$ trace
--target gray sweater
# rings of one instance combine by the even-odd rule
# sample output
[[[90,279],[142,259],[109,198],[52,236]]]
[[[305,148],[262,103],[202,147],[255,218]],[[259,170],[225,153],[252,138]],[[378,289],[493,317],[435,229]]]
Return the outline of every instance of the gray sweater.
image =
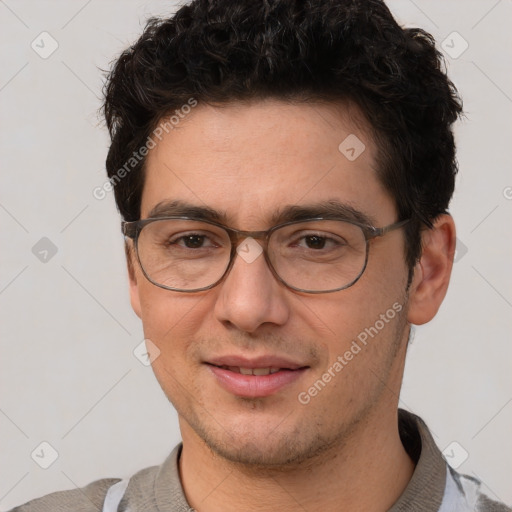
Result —
[[[185,512],[194,511],[187,502],[181,483],[178,470],[178,462],[182,447],[180,443],[171,453],[162,465],[143,469],[128,479],[104,479],[96,481],[83,488],[53,493],[15,508],[11,512]],[[404,492],[388,512],[512,512],[511,508],[492,500],[483,493],[479,481],[469,476],[460,475],[448,466],[424,422],[419,417],[399,409],[399,429],[402,442],[407,451],[416,464],[413,476]]]

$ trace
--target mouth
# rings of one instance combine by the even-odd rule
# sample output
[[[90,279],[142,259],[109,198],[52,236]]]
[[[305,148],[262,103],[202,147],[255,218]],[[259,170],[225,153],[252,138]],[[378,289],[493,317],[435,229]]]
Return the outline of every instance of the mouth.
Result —
[[[253,398],[258,398],[273,395],[294,383],[306,372],[309,367],[282,360],[275,359],[271,362],[245,361],[238,364],[220,364],[224,361],[209,362],[205,363],[217,382],[222,388],[235,396]]]
[[[295,371],[288,368],[269,367],[263,368],[247,368],[235,366],[229,366],[223,365],[221,366],[216,366],[219,368],[244,375],[249,375],[262,376],[276,373],[280,371],[286,371],[284,370]]]

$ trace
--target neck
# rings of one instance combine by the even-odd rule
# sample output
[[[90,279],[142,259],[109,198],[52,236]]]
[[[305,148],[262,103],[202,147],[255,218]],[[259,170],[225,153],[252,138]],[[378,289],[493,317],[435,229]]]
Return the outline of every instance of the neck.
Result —
[[[279,468],[243,467],[232,463],[213,453],[188,426],[182,426],[183,448],[180,460],[180,474],[185,493],[191,506],[199,512],[224,512],[228,503],[230,510],[259,511],[276,510],[282,512],[294,511],[301,508],[312,512],[330,510],[350,510],[380,511],[389,509],[404,491],[414,471],[414,465],[404,449],[399,437],[396,402],[393,408],[387,402],[384,409],[380,407],[365,417],[354,429],[350,436],[315,458],[294,467]]]

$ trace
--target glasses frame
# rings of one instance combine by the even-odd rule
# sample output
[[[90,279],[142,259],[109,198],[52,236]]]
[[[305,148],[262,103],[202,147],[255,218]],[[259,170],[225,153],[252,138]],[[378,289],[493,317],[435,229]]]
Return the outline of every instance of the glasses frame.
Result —
[[[248,231],[231,228],[220,223],[191,216],[167,216],[142,219],[135,221],[121,223],[121,229],[124,236],[133,240],[138,263],[146,279],[154,285],[167,290],[185,293],[193,293],[212,289],[223,281],[229,273],[234,263],[238,247],[241,241],[249,237],[266,242],[262,247],[265,260],[274,277],[281,283],[289,289],[303,293],[314,294],[332,293],[346,289],[354,285],[362,276],[367,266],[369,253],[369,242],[377,237],[381,237],[392,231],[400,228],[407,224],[411,219],[402,220],[383,227],[377,227],[346,218],[325,216],[321,217],[315,217],[281,223],[263,231]],[[342,221],[357,226],[362,229],[365,239],[365,260],[361,271],[356,278],[346,285],[334,289],[323,291],[312,291],[292,286],[282,279],[274,268],[268,255],[268,241],[273,232],[285,226],[323,220]],[[149,277],[140,259],[138,247],[139,236],[145,226],[152,223],[165,220],[188,220],[205,223],[222,229],[227,232],[231,242],[230,260],[222,276],[211,285],[191,290],[173,288],[156,282]]]

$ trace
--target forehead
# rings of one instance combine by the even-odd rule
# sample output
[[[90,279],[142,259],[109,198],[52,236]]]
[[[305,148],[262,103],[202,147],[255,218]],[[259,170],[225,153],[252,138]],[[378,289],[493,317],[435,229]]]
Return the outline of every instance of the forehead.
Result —
[[[259,229],[269,222],[282,207],[330,201],[338,201],[377,219],[382,215],[393,220],[393,202],[377,178],[375,144],[369,135],[370,131],[355,106],[329,103],[286,103],[275,99],[245,103],[239,102],[216,106],[199,104],[163,135],[147,156],[145,181],[140,215],[145,218],[160,202],[181,201],[215,210],[234,227],[246,229]]]

